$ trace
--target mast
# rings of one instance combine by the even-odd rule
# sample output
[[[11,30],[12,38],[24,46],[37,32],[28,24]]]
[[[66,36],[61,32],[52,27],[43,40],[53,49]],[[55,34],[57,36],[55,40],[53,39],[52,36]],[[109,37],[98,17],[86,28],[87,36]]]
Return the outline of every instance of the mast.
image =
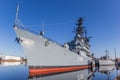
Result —
[[[114,47],[115,56],[115,60],[116,58],[116,49]]]
[[[87,32],[83,26],[83,17],[80,17],[78,20],[77,25],[76,23],[77,29],[76,27],[74,33],[75,31],[75,35],[74,40],[73,40],[70,42],[68,44],[71,50],[72,50],[78,54],[83,54],[81,52],[83,51],[87,56],[91,56],[90,52],[91,54],[90,50],[89,39],[91,37],[87,37]]]
[[[106,54],[106,58],[108,59],[109,57],[109,53],[107,49],[105,50]]]
[[[82,36],[80,37],[84,37],[84,29],[82,25],[83,23],[83,17],[80,17],[78,20],[76,32],[76,34]]]
[[[75,25],[77,25],[76,32],[76,39],[83,39],[86,45],[90,47],[91,46],[87,43],[89,42],[89,38],[90,38],[92,37],[88,37],[87,34],[87,28],[86,30],[84,26],[83,28],[83,17],[80,17],[78,20],[77,24]]]

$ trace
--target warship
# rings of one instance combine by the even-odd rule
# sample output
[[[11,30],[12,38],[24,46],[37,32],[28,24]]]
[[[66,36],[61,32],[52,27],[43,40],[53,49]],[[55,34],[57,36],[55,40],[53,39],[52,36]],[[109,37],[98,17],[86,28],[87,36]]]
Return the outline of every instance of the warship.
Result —
[[[101,66],[108,66],[115,65],[115,61],[112,59],[110,59],[108,50],[104,51],[106,52],[106,55],[99,58],[101,59],[98,59],[98,64]]]
[[[77,70],[89,68],[91,68],[96,65],[95,64],[94,60],[93,55],[90,50],[89,37],[86,36],[86,31],[82,24],[83,24],[83,18],[81,17],[78,19],[77,26],[74,32],[75,32],[75,37],[71,41],[66,43],[63,45],[61,45],[53,41],[52,41],[44,36],[44,32],[42,31],[41,30],[40,34],[36,34],[26,29],[25,28],[22,23],[17,16],[18,14],[18,9],[17,7],[16,20],[15,18],[15,23],[13,27],[15,32],[17,36],[16,38],[16,42],[20,44],[23,48],[27,62],[28,65],[31,70],[30,69],[31,74],[33,71],[33,74],[35,70],[45,70],[39,73],[45,74],[48,73],[61,72]]]

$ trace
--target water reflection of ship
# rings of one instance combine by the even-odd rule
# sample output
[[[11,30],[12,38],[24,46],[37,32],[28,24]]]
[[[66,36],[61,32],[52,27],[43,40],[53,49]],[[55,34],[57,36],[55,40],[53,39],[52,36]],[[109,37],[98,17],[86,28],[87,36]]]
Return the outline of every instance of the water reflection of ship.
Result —
[[[115,69],[115,66],[100,66],[98,70],[101,72],[102,71],[110,71]]]
[[[14,65],[20,65],[22,63],[20,62],[1,62],[0,66],[14,66],[12,65],[16,66]]]
[[[117,62],[116,66],[117,70],[120,70],[120,62]]]
[[[65,73],[61,73],[52,75],[41,75],[33,76],[29,76],[29,80],[35,80],[33,79],[38,80],[57,80],[55,79],[60,80],[92,80],[93,76],[94,78],[94,73],[96,70],[96,69],[95,67],[93,71],[89,70],[91,69],[86,69],[78,71],[69,72]]]
[[[100,72],[103,74],[106,74],[107,76],[107,80],[110,80],[111,74],[111,73],[115,68],[115,66],[100,66],[98,70]]]
[[[0,62],[0,66],[15,66],[22,65],[20,64],[26,65],[26,62]]]

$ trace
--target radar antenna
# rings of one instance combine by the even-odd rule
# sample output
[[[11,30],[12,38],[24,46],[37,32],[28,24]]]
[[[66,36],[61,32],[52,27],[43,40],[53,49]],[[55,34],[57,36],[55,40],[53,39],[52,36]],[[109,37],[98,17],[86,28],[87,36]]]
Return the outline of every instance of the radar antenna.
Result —
[[[83,23],[83,17],[80,17],[78,20],[77,26],[78,26],[76,30],[76,34],[78,34],[83,37],[84,29],[82,25]]]

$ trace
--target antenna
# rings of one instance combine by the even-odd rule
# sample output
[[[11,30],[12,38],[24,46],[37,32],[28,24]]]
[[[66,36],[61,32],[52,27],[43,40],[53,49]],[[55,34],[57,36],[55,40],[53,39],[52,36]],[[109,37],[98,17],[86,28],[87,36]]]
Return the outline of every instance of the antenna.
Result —
[[[65,33],[64,36],[65,42],[66,44],[67,40],[67,34],[66,25],[65,27],[65,31],[64,29]]]
[[[44,22],[44,18],[42,21],[42,27],[41,25],[42,32],[44,29],[44,25],[45,27]]]
[[[87,27],[84,27],[85,36],[87,39]]]
[[[42,22],[40,34],[42,37],[44,34],[44,20],[42,20]]]
[[[115,56],[115,60],[116,58],[116,49],[114,47]]]
[[[105,50],[106,54],[107,58],[109,55],[109,53],[107,49]]]

